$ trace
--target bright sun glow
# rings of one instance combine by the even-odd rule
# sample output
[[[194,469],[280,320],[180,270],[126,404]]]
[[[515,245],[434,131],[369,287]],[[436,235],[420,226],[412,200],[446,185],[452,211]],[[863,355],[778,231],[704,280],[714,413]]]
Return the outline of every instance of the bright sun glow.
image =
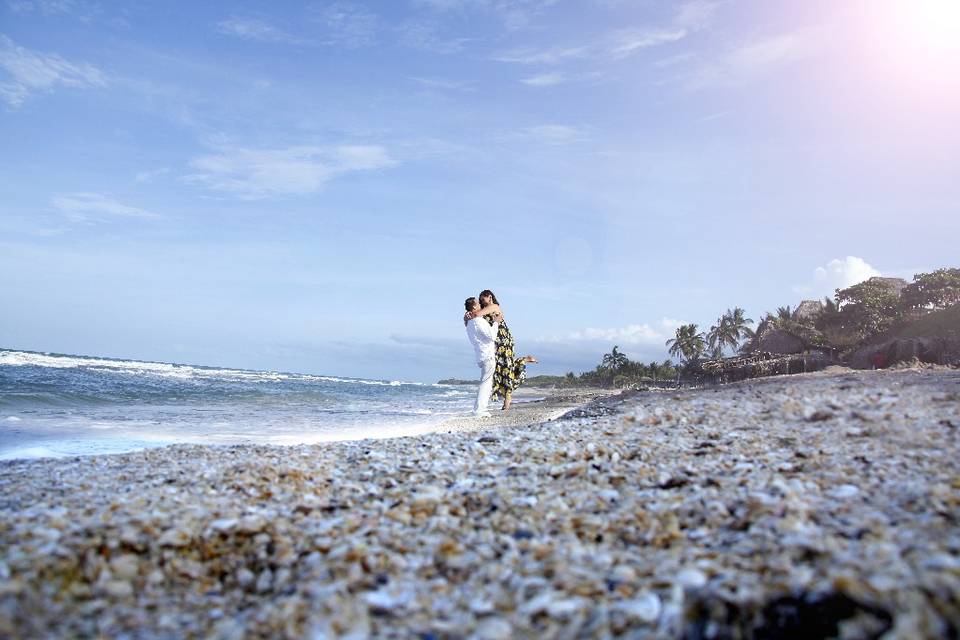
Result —
[[[879,3],[888,13],[887,17],[892,28],[897,30],[911,47],[919,47],[929,53],[937,54],[960,51],[960,0],[886,0]]]

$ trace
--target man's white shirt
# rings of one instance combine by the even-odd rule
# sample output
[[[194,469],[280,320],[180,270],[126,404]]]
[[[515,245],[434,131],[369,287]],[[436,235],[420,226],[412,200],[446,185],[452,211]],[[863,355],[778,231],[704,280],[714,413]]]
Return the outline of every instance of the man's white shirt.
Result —
[[[495,358],[495,342],[499,327],[499,321],[491,325],[483,316],[468,320],[466,328],[467,335],[474,348],[477,362],[479,363]]]

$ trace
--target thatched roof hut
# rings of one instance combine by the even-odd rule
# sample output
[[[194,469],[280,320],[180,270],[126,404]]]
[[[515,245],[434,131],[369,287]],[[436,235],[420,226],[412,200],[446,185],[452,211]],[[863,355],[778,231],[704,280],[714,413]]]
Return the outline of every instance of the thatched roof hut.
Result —
[[[806,340],[787,331],[778,329],[773,329],[764,332],[759,341],[759,351],[768,352],[774,354],[795,354],[803,352],[807,345]]]
[[[794,311],[792,318],[795,322],[802,323],[811,323],[823,312],[823,302],[818,300],[803,300]]]

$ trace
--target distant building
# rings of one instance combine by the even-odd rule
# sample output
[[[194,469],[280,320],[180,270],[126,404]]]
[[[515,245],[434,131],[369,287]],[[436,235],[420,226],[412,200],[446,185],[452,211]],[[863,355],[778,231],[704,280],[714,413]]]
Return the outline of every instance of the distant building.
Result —
[[[797,307],[793,313],[792,318],[795,322],[806,323],[811,323],[820,315],[823,310],[823,302],[818,300],[803,300]]]

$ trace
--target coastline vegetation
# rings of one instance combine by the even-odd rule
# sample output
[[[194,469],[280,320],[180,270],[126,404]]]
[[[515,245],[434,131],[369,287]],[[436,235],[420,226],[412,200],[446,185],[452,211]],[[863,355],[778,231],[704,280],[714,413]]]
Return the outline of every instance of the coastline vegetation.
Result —
[[[872,278],[844,289],[837,289],[833,298],[826,297],[821,301],[806,301],[796,308],[785,306],[764,314],[754,328],[742,307],[727,309],[707,331],[701,332],[696,322],[678,326],[674,337],[665,342],[669,355],[679,361],[676,365],[670,360],[646,363],[631,360],[616,344],[611,352],[604,354],[595,369],[577,374],[570,372],[563,376],[540,375],[527,377],[528,386],[565,388],[580,387],[624,388],[660,384],[678,379],[688,368],[706,360],[718,360],[727,356],[748,355],[761,351],[766,337],[775,331],[790,335],[804,344],[840,353],[848,352],[897,332],[904,337],[951,337],[960,340],[960,268],[942,268],[931,272],[916,274],[910,284],[895,278]],[[476,384],[476,380],[444,379],[439,384]]]
[[[802,344],[842,353],[849,353],[862,346],[901,334],[906,337],[957,337],[960,332],[960,312],[960,268],[942,268],[932,272],[916,274],[911,283],[895,278],[875,277],[843,289],[837,289],[833,298],[826,297],[821,301],[806,301],[795,309],[785,305],[763,315],[755,329],[748,327],[753,321],[745,317],[742,309],[727,310],[707,332],[700,332],[696,323],[679,326],[674,337],[666,341],[670,355],[678,358],[684,367],[703,360],[724,358],[728,346],[733,354],[749,355],[763,350],[764,339],[775,331],[791,336]]]

